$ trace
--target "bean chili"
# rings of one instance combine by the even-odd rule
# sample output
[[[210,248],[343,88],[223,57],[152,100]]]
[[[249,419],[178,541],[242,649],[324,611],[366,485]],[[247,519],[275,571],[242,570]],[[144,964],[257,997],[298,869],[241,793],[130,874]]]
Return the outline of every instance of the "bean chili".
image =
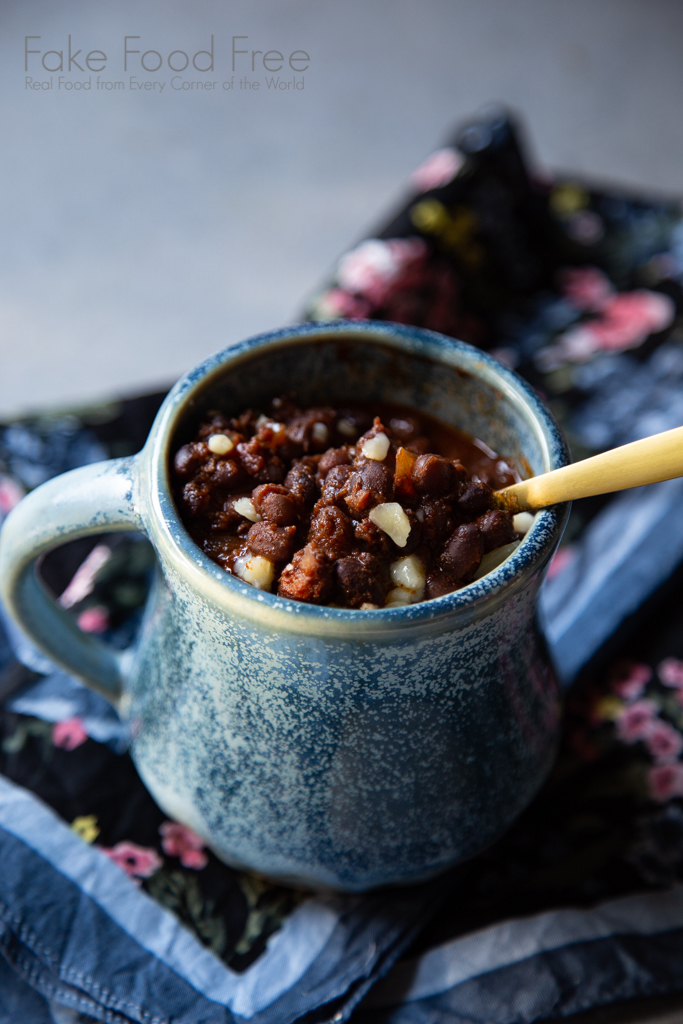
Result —
[[[393,405],[301,408],[285,397],[273,400],[266,415],[247,410],[235,418],[213,411],[206,416],[192,441],[177,450],[171,476],[183,522],[199,547],[224,569],[255,586],[293,600],[358,609],[393,607],[441,596],[462,587],[503,559],[519,539],[511,514],[493,508],[491,492],[520,478],[512,466],[478,441],[429,417]]]

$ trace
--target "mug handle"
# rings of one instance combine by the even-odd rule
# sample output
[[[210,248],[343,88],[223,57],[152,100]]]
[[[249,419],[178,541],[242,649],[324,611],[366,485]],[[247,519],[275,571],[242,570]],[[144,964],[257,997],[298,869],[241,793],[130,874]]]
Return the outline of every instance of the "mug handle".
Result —
[[[137,502],[138,479],[136,456],[92,464],[68,472],[46,482],[27,495],[9,514],[0,531],[0,596],[12,618],[49,658],[104,697],[116,707],[122,694],[124,652],[119,652],[78,628],[74,620],[48,594],[37,573],[37,559],[57,545],[95,533],[131,530],[146,533]]]

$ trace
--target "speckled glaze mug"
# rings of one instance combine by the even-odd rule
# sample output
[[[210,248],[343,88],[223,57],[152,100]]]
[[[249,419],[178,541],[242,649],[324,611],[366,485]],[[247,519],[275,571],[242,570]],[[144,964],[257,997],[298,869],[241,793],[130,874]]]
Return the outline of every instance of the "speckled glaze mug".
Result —
[[[291,327],[252,339],[217,354],[183,377],[167,396],[140,455],[76,469],[37,488],[10,514],[0,536],[1,595],[16,621],[52,659],[109,699],[131,726],[133,759],[147,788],[166,813],[196,830],[223,861],[292,883],[350,891],[426,879],[493,842],[530,801],[554,761],[560,712],[558,688],[535,621],[538,589],[566,522],[566,507],[544,510],[514,554],[490,574],[451,595],[406,607],[364,611],[310,606],[259,591],[226,573],[206,557],[186,532],[172,498],[168,469],[171,452],[191,437],[202,412],[218,407],[232,414],[288,391],[302,403],[376,399],[409,405],[466,431],[538,473],[563,465],[568,457],[558,428],[536,394],[516,375],[477,349],[430,332],[392,324],[335,322]],[[141,530],[156,549],[158,569],[137,643],[122,654],[81,631],[47,594],[36,575],[36,560],[53,546],[83,535],[114,530]]]

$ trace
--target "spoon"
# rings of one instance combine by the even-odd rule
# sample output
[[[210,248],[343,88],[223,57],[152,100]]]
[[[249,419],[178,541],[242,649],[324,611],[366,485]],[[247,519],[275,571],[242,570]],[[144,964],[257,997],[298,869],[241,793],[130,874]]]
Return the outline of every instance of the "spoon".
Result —
[[[514,513],[543,508],[560,502],[627,489],[683,476],[683,427],[678,427],[631,443],[547,473],[533,477],[495,492],[493,496],[497,507]]]

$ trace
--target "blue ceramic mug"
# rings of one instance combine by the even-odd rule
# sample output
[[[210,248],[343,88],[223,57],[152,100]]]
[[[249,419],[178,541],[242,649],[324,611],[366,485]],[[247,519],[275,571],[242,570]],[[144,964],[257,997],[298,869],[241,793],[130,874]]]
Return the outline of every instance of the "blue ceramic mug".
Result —
[[[288,391],[302,403],[376,399],[412,406],[466,431],[537,473],[557,468],[568,459],[559,429],[535,393],[519,377],[479,350],[431,332],[392,324],[338,322],[291,327],[246,341],[207,360],[180,380],[167,396],[140,455],[76,469],[37,488],[10,514],[0,536],[1,597],[15,620],[52,659],[109,699],[131,726],[131,755],[149,791],[167,814],[196,830],[223,861],[295,884],[352,891],[425,879],[492,843],[530,801],[553,763],[560,715],[558,688],[535,621],[539,586],[566,522],[566,507],[543,510],[517,550],[492,573],[452,594],[406,607],[366,611],[310,606],[256,590],[219,568],[193,543],[178,514],[169,484],[169,458],[191,436],[202,413],[218,407],[232,414]],[[158,556],[156,577],[135,646],[121,654],[81,630],[51,599],[36,576],[36,559],[56,545],[91,533],[139,529],[149,538]]]

